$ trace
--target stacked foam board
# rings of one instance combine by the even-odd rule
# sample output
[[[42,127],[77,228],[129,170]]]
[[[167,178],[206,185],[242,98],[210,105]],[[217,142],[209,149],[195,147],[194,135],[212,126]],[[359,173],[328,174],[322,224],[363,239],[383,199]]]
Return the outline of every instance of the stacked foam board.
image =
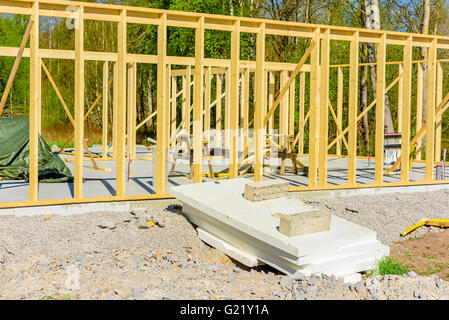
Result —
[[[330,230],[297,236],[289,237],[279,232],[279,214],[295,214],[315,210],[297,199],[283,198],[252,202],[243,198],[245,184],[252,180],[240,178],[236,179],[179,186],[171,188],[171,194],[183,203],[183,211],[190,221],[198,227],[198,234],[201,239],[210,245],[217,248],[236,260],[250,267],[265,263],[287,274],[304,275],[319,273],[339,276],[351,273],[373,269],[378,261],[384,256],[389,254],[389,248],[378,241],[375,232],[336,216],[331,216]]]

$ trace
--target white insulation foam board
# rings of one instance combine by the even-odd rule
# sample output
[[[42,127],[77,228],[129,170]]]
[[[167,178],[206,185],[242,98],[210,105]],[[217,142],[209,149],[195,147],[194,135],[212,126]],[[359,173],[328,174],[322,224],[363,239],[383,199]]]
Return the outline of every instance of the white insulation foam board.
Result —
[[[222,251],[247,266],[254,266],[256,259],[270,265],[279,270],[288,274],[301,274],[308,275],[312,273],[345,274],[367,270],[374,268],[376,261],[389,254],[389,247],[382,245],[376,238],[376,232],[336,216],[331,217],[330,230],[321,232],[298,236],[290,237],[284,235],[279,232],[279,218],[273,217],[275,213],[290,214],[310,211],[315,209],[296,199],[282,198],[253,202],[243,199],[244,185],[252,180],[240,178],[235,179],[171,187],[171,194],[183,203],[183,211],[193,224],[197,225],[204,233],[200,237],[204,241]]]

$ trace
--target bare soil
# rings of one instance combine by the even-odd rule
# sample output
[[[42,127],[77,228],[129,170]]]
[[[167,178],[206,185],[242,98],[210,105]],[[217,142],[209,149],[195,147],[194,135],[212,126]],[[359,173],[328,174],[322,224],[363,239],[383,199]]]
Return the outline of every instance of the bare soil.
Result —
[[[437,275],[441,278],[447,281],[449,280],[449,229],[439,229],[441,232],[436,232],[428,233],[419,238],[412,238],[392,244],[390,247],[391,251],[390,256],[403,263],[408,269],[412,270],[421,275]],[[425,229],[427,227],[420,227]]]

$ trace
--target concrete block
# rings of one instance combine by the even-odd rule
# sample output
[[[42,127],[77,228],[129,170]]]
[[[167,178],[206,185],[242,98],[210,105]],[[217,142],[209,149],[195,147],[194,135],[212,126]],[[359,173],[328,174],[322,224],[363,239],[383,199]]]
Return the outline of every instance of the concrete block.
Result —
[[[246,183],[244,191],[244,199],[255,202],[283,197],[286,197],[288,193],[288,182],[276,180],[266,180],[266,181]]]
[[[319,232],[328,231],[330,228],[331,214],[321,211],[310,211],[310,212],[294,214],[285,215],[281,215],[280,220],[280,233],[290,237]]]

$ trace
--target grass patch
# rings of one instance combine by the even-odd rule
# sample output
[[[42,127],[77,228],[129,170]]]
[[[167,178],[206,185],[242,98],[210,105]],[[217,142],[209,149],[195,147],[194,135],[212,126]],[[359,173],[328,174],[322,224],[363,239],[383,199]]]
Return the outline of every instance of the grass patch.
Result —
[[[384,257],[383,259],[379,261],[375,269],[370,271],[369,274],[370,276],[383,275],[402,275],[407,273],[410,271],[403,263],[399,262],[394,259],[390,257]]]

